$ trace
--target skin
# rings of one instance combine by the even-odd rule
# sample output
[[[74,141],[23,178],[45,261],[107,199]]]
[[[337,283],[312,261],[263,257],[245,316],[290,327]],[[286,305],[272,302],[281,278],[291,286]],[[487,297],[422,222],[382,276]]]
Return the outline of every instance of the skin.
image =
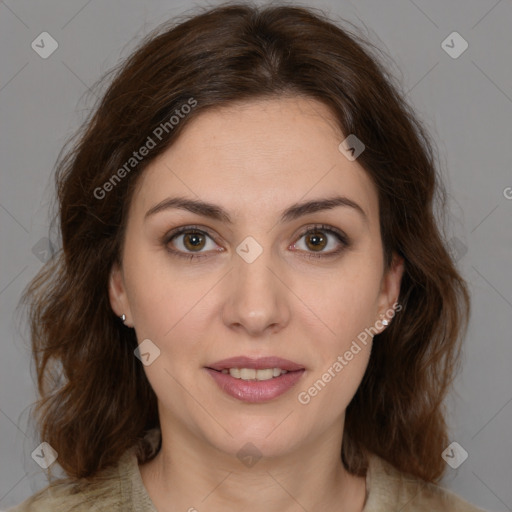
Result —
[[[385,272],[379,222],[377,189],[357,161],[349,161],[337,148],[344,138],[326,105],[300,96],[242,103],[201,113],[187,125],[179,139],[145,169],[130,206],[121,267],[113,266],[109,284],[110,301],[116,315],[126,314],[126,325],[134,327],[139,343],[148,337],[160,350],[160,356],[144,369],[158,399],[163,448],[153,460],[140,467],[142,481],[159,512],[184,510],[273,511],[326,510],[362,511],[365,499],[365,479],[348,474],[340,460],[345,411],[365,372],[371,349],[372,339],[306,406],[298,401],[298,392],[308,390],[349,347],[355,338],[390,310],[398,297],[404,262],[396,256],[390,269]],[[239,355],[258,357],[273,355],[295,361],[307,369],[295,387],[272,401],[256,404],[243,402],[222,392],[204,368],[215,361]],[[197,251],[206,257],[194,261],[171,254],[162,240],[172,229],[189,224],[209,232]],[[171,195],[216,203],[230,213],[232,224],[173,207],[144,219],[146,211]],[[331,197],[338,194],[348,197],[364,210],[366,219],[354,208],[341,206],[313,213],[280,224],[280,213],[294,203]],[[351,244],[334,257],[306,257],[331,252],[344,245],[331,233],[321,230],[327,245],[315,250],[311,235],[300,235],[318,222],[343,230]],[[248,235],[254,238],[264,251],[253,263],[247,263],[235,250]],[[254,466],[246,467],[237,457],[237,452],[250,441],[263,456]],[[190,255],[195,248],[183,234],[170,241],[166,246]]]

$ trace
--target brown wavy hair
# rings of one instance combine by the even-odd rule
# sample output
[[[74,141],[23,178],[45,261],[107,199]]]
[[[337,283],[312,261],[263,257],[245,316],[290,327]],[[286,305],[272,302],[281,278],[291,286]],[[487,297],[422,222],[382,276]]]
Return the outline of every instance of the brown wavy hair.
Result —
[[[469,293],[450,256],[438,215],[445,209],[446,194],[440,181],[436,154],[426,129],[404,99],[405,94],[380,59],[386,57],[355,29],[343,28],[317,9],[288,6],[262,6],[228,3],[167,22],[147,36],[126,60],[111,72],[114,77],[79,132],[64,147],[57,161],[55,177],[59,210],[53,221],[58,221],[63,245],[23,292],[22,300],[27,302],[39,396],[33,413],[40,436],[58,452],[58,462],[69,478],[91,477],[117,462],[124,451],[136,444],[140,464],[150,459],[142,438],[146,431],[159,426],[156,397],[133,350],[138,346],[134,330],[123,325],[113,312],[108,297],[108,277],[114,261],[120,264],[128,209],[136,183],[147,165],[173,143],[191,120],[207,109],[262,98],[300,96],[315,99],[329,107],[344,135],[355,134],[367,147],[357,160],[371,178],[378,191],[381,233],[387,270],[394,252],[404,258],[405,268],[398,300],[402,308],[388,328],[375,337],[368,369],[347,411],[341,458],[348,471],[363,476],[367,467],[367,452],[373,452],[400,470],[434,483],[445,471],[441,453],[448,443],[443,403],[460,363],[461,341],[466,331],[470,308]],[[144,159],[111,186],[103,199],[98,192],[146,141],[156,128],[167,122],[167,131]],[[198,103],[172,127],[167,121],[192,98]]]

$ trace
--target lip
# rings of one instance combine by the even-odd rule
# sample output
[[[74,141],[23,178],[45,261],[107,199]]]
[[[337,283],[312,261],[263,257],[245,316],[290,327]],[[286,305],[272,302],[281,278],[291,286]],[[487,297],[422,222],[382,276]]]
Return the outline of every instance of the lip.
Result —
[[[293,372],[306,369],[299,364],[289,360],[278,357],[272,356],[256,358],[251,358],[244,356],[238,356],[218,361],[205,367],[205,368],[220,371],[224,369],[237,368],[262,369],[277,368],[291,372]]]
[[[304,374],[306,370],[302,369],[290,371],[275,378],[263,381],[259,381],[255,380],[247,381],[235,378],[218,370],[213,369],[210,367],[205,369],[211,376],[222,391],[228,395],[241,401],[252,403],[260,403],[275,399],[289,390],[299,381]],[[254,359],[252,363],[256,364]],[[258,364],[262,360],[258,360]],[[241,366],[246,368],[249,366]]]

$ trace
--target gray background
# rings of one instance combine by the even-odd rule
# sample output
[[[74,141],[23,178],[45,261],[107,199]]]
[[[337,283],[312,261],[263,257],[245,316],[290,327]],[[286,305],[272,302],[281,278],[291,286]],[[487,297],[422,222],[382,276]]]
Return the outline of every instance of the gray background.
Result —
[[[464,368],[447,403],[452,436],[470,455],[458,469],[448,468],[442,484],[476,504],[493,511],[512,510],[512,444],[511,440],[512,392],[510,317],[512,313],[511,259],[512,253],[512,189],[511,156],[512,134],[512,2],[508,0],[436,1],[416,0],[365,0],[350,2],[332,1],[302,3],[323,9],[333,17],[344,17],[363,29],[371,40],[391,55],[407,96],[437,142],[449,192],[451,219],[447,232],[462,273],[469,284],[473,300],[473,311],[464,351]],[[53,193],[53,167],[61,146],[79,125],[96,98],[87,90],[107,70],[128,55],[142,37],[162,21],[204,2],[192,3],[160,0],[111,2],[79,0],[32,2],[25,0],[0,1],[0,50],[2,69],[0,86],[1,132],[1,185],[0,194],[1,247],[0,295],[2,335],[0,368],[0,508],[4,509],[21,501],[44,485],[44,473],[29,455],[39,444],[28,418],[29,406],[35,398],[33,371],[27,344],[28,333],[15,309],[23,288],[42,266],[49,229],[48,209]],[[42,59],[30,46],[42,31],[48,31],[60,46],[48,59]],[[440,44],[455,30],[469,43],[468,49],[457,58],[450,57]]]

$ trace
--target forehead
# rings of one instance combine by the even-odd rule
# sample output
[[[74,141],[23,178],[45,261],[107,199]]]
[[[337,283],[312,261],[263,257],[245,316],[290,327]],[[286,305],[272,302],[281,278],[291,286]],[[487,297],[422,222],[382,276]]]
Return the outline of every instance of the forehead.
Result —
[[[235,216],[250,217],[275,214],[290,204],[303,200],[342,194],[359,203],[371,219],[378,216],[377,192],[365,170],[355,161],[350,161],[337,149],[344,137],[330,110],[322,103],[309,98],[295,97],[252,101],[204,111],[192,118],[174,144],[146,167],[135,192],[132,205],[134,216],[141,217],[152,206],[168,197],[177,195],[200,199],[221,205]]]

